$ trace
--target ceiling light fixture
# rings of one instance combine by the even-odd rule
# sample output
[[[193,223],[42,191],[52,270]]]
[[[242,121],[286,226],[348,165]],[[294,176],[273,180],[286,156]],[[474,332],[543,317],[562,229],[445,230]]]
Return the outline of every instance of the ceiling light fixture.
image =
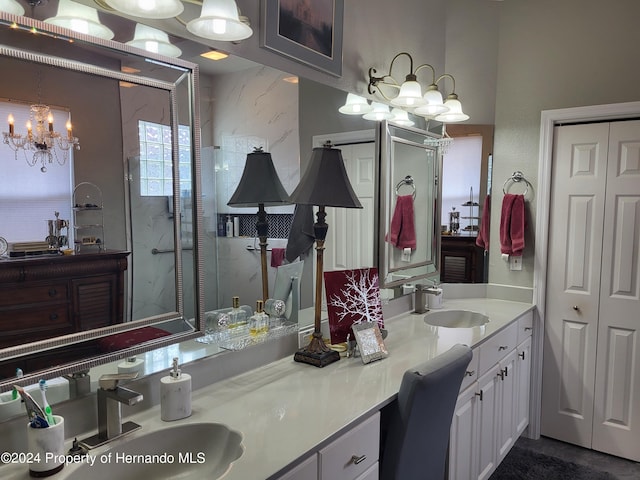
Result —
[[[228,58],[229,55],[227,53],[217,50],[210,50],[199,55],[210,60],[214,61],[218,61],[223,59]]]
[[[60,165],[64,165],[72,148],[80,149],[79,139],[73,136],[70,115],[66,125],[66,135],[61,135],[54,131],[54,119],[49,106],[42,104],[35,104],[30,106],[30,119],[27,123],[27,134],[23,136],[14,132],[14,118],[12,114],[8,115],[9,132],[3,132],[4,144],[8,145],[15,153],[16,161],[18,156],[18,151],[22,150],[26,161],[31,167],[40,162],[42,173],[47,171],[46,165],[53,163],[54,157]],[[36,124],[34,132],[32,120]],[[33,152],[32,158],[27,152]]]

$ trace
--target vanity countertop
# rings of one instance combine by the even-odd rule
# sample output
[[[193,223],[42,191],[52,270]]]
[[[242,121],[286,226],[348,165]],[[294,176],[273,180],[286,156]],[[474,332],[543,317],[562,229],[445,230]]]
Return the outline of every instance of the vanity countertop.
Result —
[[[390,355],[383,360],[364,365],[360,358],[343,359],[324,368],[319,368],[294,362],[292,357],[282,359],[246,373],[214,384],[193,392],[192,403],[192,416],[187,419],[169,423],[160,421],[160,406],[155,407],[128,418],[143,425],[142,430],[130,434],[129,438],[157,429],[170,427],[184,423],[211,422],[223,423],[243,434],[244,453],[224,476],[225,480],[243,480],[276,478],[288,466],[325,445],[339,434],[377,411],[396,397],[404,371],[442,353],[457,343],[476,346],[516,318],[533,308],[532,304],[492,299],[447,299],[443,309],[459,309],[470,310],[487,315],[491,320],[483,327],[453,329],[426,325],[424,315],[406,314],[385,321],[389,334],[385,342]],[[1,469],[3,478],[28,479],[27,466],[21,465],[19,471],[13,466]],[[52,479],[62,479],[76,467],[68,465]],[[98,455],[107,446],[91,452]],[[126,438],[112,443],[127,442]],[[4,474],[16,473],[7,478]]]

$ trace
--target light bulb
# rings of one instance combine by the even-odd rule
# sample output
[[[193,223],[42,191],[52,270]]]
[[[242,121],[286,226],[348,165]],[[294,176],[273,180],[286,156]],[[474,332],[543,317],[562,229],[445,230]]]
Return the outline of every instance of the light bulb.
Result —
[[[217,34],[222,35],[226,33],[226,24],[227,24],[226,20],[222,19],[214,19],[212,22],[213,28],[213,32]]]

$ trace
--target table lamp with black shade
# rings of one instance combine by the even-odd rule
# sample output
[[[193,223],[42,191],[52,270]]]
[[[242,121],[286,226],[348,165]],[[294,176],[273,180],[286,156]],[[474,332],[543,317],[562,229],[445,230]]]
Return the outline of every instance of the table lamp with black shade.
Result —
[[[267,249],[268,227],[267,214],[264,207],[290,204],[289,196],[282,185],[274,167],[271,154],[263,151],[262,148],[256,148],[253,152],[248,154],[240,182],[227,205],[235,207],[258,207],[256,227],[260,247],[262,280],[262,288],[263,302],[268,299]]]
[[[325,343],[322,337],[321,326],[321,316],[324,245],[329,225],[325,222],[326,213],[324,207],[363,208],[349,181],[340,149],[332,148],[330,144],[326,144],[322,147],[314,148],[310,162],[300,182],[290,197],[291,203],[318,206],[319,210],[316,214],[317,220],[314,226],[314,232],[317,256],[315,294],[314,332],[309,345],[297,351],[294,356],[295,361],[323,367],[340,359],[339,353],[329,348]]]

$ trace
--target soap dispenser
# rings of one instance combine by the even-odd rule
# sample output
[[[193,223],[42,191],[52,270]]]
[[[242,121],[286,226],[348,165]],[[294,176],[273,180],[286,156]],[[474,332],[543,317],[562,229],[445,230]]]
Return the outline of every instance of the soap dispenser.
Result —
[[[192,411],[191,406],[191,393],[192,387],[191,380],[191,376],[187,374],[183,374],[178,366],[178,358],[174,357],[172,368],[169,375],[161,378],[161,419],[164,421],[172,421],[182,419],[190,416]]]

